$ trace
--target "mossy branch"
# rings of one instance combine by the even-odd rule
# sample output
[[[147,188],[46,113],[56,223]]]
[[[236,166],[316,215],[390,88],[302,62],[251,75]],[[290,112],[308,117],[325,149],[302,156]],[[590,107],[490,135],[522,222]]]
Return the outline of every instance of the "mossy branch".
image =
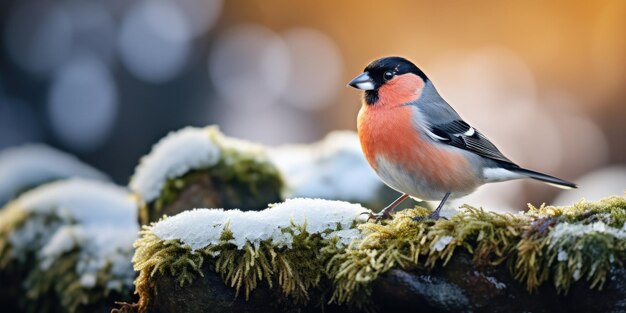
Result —
[[[135,243],[136,253],[133,259],[135,270],[140,272],[135,282],[137,292],[140,296],[139,311],[149,311],[151,297],[156,295],[159,291],[155,289],[154,279],[156,275],[170,275],[177,278],[180,286],[191,283],[196,276],[202,276],[203,262],[208,262],[209,266],[222,276],[226,284],[235,289],[237,294],[243,291],[247,300],[252,292],[263,281],[270,289],[277,285],[284,296],[289,298],[295,303],[303,304],[309,300],[308,291],[317,287],[324,272],[324,265],[330,251],[336,251],[337,242],[335,238],[322,238],[322,234],[311,234],[306,231],[306,225],[296,225],[292,223],[292,227],[282,230],[290,233],[293,239],[292,247],[279,247],[267,240],[257,245],[246,243],[241,250],[229,241],[232,235],[227,225],[222,234],[221,243],[195,251],[175,240],[162,241],[151,232],[151,227],[145,226],[141,232],[141,238]]]
[[[189,283],[198,275],[202,275],[203,261],[222,276],[226,284],[248,297],[261,282],[270,288],[279,288],[283,295],[301,304],[308,303],[310,291],[323,285],[322,280],[330,281],[333,289],[326,302],[366,308],[370,305],[373,282],[384,273],[394,268],[409,270],[428,270],[438,266],[444,266],[461,250],[471,255],[475,266],[506,266],[514,278],[523,283],[531,293],[550,279],[558,292],[566,294],[572,283],[579,280],[586,280],[591,288],[602,288],[611,268],[623,266],[626,255],[626,197],[612,197],[596,202],[582,201],[570,207],[531,207],[529,212],[522,214],[503,214],[486,211],[466,205],[460,213],[446,220],[414,222],[412,216],[425,216],[431,212],[421,207],[398,212],[392,220],[381,223],[367,223],[356,226],[361,233],[347,246],[338,244],[337,238],[325,238],[320,234],[307,234],[303,225],[294,225],[284,230],[293,236],[293,247],[278,247],[269,240],[256,245],[248,243],[240,250],[230,242],[233,235],[227,226],[222,234],[222,242],[193,252],[177,241],[161,240],[146,227],[136,244],[135,267],[141,274],[136,281],[137,291],[141,296],[140,308],[147,309],[151,297],[156,296],[152,288],[157,275],[173,275],[181,285]]]

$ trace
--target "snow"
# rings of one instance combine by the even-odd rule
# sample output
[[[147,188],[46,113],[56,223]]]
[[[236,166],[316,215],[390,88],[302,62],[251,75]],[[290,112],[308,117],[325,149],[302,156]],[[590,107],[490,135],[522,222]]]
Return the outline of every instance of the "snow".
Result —
[[[485,276],[485,279],[491,283],[496,289],[501,290],[506,288],[507,287],[506,284],[499,281],[494,277],[492,276]]]
[[[220,153],[220,149],[211,138],[210,132],[212,128],[199,128],[187,127],[178,131],[170,133],[154,145],[150,153],[141,159],[129,184],[130,189],[140,195],[144,201],[149,202],[157,198],[167,180],[178,177],[194,169],[206,168],[214,165],[219,161]]]
[[[88,180],[79,178],[48,183],[25,193],[16,199],[13,203],[28,212],[47,214],[54,213],[61,217],[74,219],[79,224],[100,227],[106,225],[114,225],[125,228],[138,227],[136,223],[137,210],[135,201],[126,189],[109,183]]]
[[[603,233],[614,237],[618,239],[626,239],[626,224],[621,228],[616,228],[608,226],[603,222],[599,221],[591,224],[575,224],[563,223],[557,224],[551,234],[553,240],[551,240],[550,248],[554,247],[560,238],[568,238],[579,237],[591,233]]]
[[[271,149],[269,153],[270,158],[284,175],[288,188],[288,197],[297,197],[322,198],[361,202],[367,202],[376,197],[383,184],[368,164],[362,152],[358,137],[353,131],[336,131],[328,134],[322,141],[308,145],[288,145]]]
[[[93,288],[96,284],[97,280],[96,275],[95,275],[92,273],[88,273],[81,276],[80,281],[81,286],[87,288]]]
[[[433,249],[434,249],[439,252],[444,250],[449,243],[453,240],[453,237],[451,236],[443,236],[439,238],[433,243]]]
[[[576,267],[574,272],[572,276],[575,281],[579,281],[582,276],[582,266],[580,262],[578,262],[577,264],[576,262]]]
[[[30,144],[4,150],[0,154],[0,205],[15,197],[21,191],[27,188],[33,187],[49,181],[73,177],[80,177],[98,180],[108,180],[106,176],[95,169],[85,164],[73,156],[42,144]]]
[[[561,239],[567,240],[569,239],[578,238],[585,235],[595,233],[605,234],[620,240],[626,239],[626,224],[619,228],[612,227],[600,221],[589,224],[575,224],[563,223],[557,224],[551,234],[551,238],[549,248],[553,249]],[[557,255],[557,260],[561,262],[567,261],[569,258],[568,252],[560,249]],[[580,279],[582,274],[581,271],[581,262],[576,263],[576,268],[573,277],[576,281]],[[614,260],[614,255],[611,253],[608,260],[612,263]],[[591,268],[591,272],[595,271],[597,263],[594,263]]]
[[[264,158],[264,149],[259,145],[236,139],[223,136],[215,126],[201,128],[187,127],[169,134],[154,145],[150,153],[141,159],[129,184],[130,189],[141,196],[145,202],[151,202],[158,197],[167,180],[179,177],[192,170],[208,168],[217,164],[221,158],[225,157],[224,161],[228,164],[234,161],[222,152],[226,149],[231,149],[258,156],[260,160]]]
[[[57,231],[55,232],[51,238],[39,253],[39,255],[42,259],[40,266],[44,269],[48,269],[58,257],[65,253],[70,251],[79,245],[80,236],[76,232],[76,227],[62,227]]]
[[[47,269],[61,256],[68,252],[78,250],[79,260],[75,270],[81,278],[81,282],[86,288],[91,282],[90,274],[95,279],[96,272],[111,264],[111,273],[113,280],[120,281],[130,287],[134,274],[131,266],[132,246],[138,235],[137,212],[137,202],[126,189],[107,183],[75,178],[46,184],[25,193],[9,204],[27,212],[35,213],[22,226],[14,230],[9,239],[18,257],[25,250],[36,251],[42,269]],[[52,225],[46,221],[46,216],[57,215],[62,221]]]
[[[359,205],[341,201],[297,198],[288,200],[261,211],[249,211],[213,209],[198,209],[183,212],[159,222],[153,226],[152,232],[163,240],[177,240],[195,250],[222,243],[219,238],[227,225],[234,237],[230,242],[242,249],[247,242],[257,246],[263,241],[270,240],[279,247],[291,247],[293,237],[283,229],[293,229],[292,222],[296,225],[305,225],[307,232],[312,234],[316,233],[321,234],[326,238],[337,237],[341,243],[347,244],[353,239],[360,236],[358,230],[351,229],[354,221],[365,221],[367,215],[359,215],[368,210]]]

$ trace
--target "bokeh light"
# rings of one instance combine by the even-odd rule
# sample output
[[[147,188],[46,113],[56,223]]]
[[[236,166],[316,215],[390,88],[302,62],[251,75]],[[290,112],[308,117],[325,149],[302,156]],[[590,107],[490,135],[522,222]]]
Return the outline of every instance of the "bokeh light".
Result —
[[[271,3],[212,0],[94,0],[30,1],[6,0],[0,7],[0,79],[0,148],[37,140],[66,149],[111,174],[118,183],[125,184],[140,155],[144,154],[153,142],[168,132],[188,125],[199,126],[217,123],[227,134],[268,144],[315,142],[334,129],[354,129],[361,93],[345,86],[371,60],[388,55],[403,55],[416,63],[432,80],[441,94],[465,119],[492,140],[503,153],[522,166],[573,181],[589,172],[626,162],[624,86],[626,78],[626,3],[619,1],[545,3],[540,6],[507,2],[444,3],[401,0],[391,5],[346,1],[330,10],[323,2],[276,1]],[[549,203],[560,191],[536,182],[526,180],[485,186],[463,200],[478,206],[524,208],[526,202]],[[363,16],[377,17],[363,22]]]
[[[623,32],[626,27],[626,1],[609,1],[603,5],[600,16],[592,29],[593,33],[593,40],[590,46],[592,67],[589,71],[592,76],[597,83],[591,85],[596,93],[596,98],[601,98],[606,95],[610,94],[619,88],[623,88],[626,77],[626,65],[620,66],[626,53],[626,39]],[[589,75],[586,73],[581,73],[581,75]],[[598,101],[601,104],[606,102]]]
[[[116,28],[114,18],[101,1],[72,1],[63,4],[72,25],[73,41],[73,51],[88,51],[96,55],[102,60],[110,63],[114,60]]]
[[[187,20],[179,7],[167,0],[144,0],[136,3],[124,16],[119,33],[118,46],[121,60],[131,73],[141,80],[153,83],[159,83],[167,81],[175,77],[181,71],[187,60],[190,48],[191,30]]]
[[[118,107],[116,86],[112,77],[104,63],[91,55],[83,54],[70,61],[54,75],[53,81],[48,98],[47,107],[48,118],[55,134],[62,143],[71,148],[81,151],[92,151],[101,146],[111,133],[117,114]]]
[[[284,96],[287,103],[301,109],[316,110],[333,104],[333,99],[339,90],[345,86],[342,82],[343,64],[340,53],[334,42],[327,36],[316,30],[304,28],[294,28],[284,33],[283,37],[290,53],[290,67],[288,83]]]
[[[270,30],[261,26],[249,24],[251,25],[241,25],[226,31],[217,38],[213,51],[209,54],[208,65],[209,75],[220,97],[224,99],[228,105],[240,109],[258,112],[270,106],[275,104],[287,86],[289,71],[289,50],[281,38]]]
[[[264,144],[273,145],[288,143],[298,143],[312,141],[311,136],[311,132],[317,128],[317,123],[315,119],[309,118],[304,114],[293,109],[273,106],[261,111],[241,111],[229,109],[226,104],[216,109],[215,114],[219,114],[221,128],[227,135],[259,142]]]
[[[196,37],[200,36],[210,29],[217,21],[221,12],[222,6],[223,5],[222,0],[174,0],[175,4],[179,6],[182,11],[186,16],[186,20],[188,20],[190,25],[190,29],[193,36]]]
[[[624,195],[626,184],[626,166],[620,165],[599,168],[576,179],[577,183],[579,184],[579,188],[575,190],[569,190],[561,192],[554,201],[554,205],[569,205],[577,202],[584,198],[589,201],[596,201],[606,197],[617,195]]]
[[[36,74],[47,74],[63,63],[71,52],[72,44],[72,24],[67,12],[54,2],[21,2],[21,5],[10,14],[6,22],[5,37],[5,44],[10,57],[22,68]]]

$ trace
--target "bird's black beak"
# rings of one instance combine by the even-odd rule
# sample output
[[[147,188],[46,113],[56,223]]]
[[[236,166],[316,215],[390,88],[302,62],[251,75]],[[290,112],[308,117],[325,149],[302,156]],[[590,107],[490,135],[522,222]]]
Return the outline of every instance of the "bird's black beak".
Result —
[[[368,72],[365,72],[360,75],[356,77],[347,84],[350,86],[358,89],[365,90],[374,90],[375,88],[375,83],[370,76]]]

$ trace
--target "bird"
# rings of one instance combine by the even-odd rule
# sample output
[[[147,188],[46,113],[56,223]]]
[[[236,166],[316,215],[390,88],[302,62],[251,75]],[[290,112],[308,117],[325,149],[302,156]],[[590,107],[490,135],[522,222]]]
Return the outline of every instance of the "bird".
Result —
[[[402,195],[378,213],[369,213],[369,219],[373,218],[377,221],[389,218],[396,207],[408,198],[426,201],[440,201],[435,210],[427,217],[415,217],[414,220],[428,219],[433,220],[439,219],[441,210],[447,200],[466,196],[483,184],[525,178],[530,178],[566,189],[577,188],[576,184],[556,177],[521,167],[505,156],[486,136],[466,122],[461,117],[440,95],[430,79],[413,62],[398,56],[379,58],[367,65],[362,73],[350,81],[347,85],[364,91],[361,106],[357,119],[357,131],[362,150],[369,164],[384,183]]]

